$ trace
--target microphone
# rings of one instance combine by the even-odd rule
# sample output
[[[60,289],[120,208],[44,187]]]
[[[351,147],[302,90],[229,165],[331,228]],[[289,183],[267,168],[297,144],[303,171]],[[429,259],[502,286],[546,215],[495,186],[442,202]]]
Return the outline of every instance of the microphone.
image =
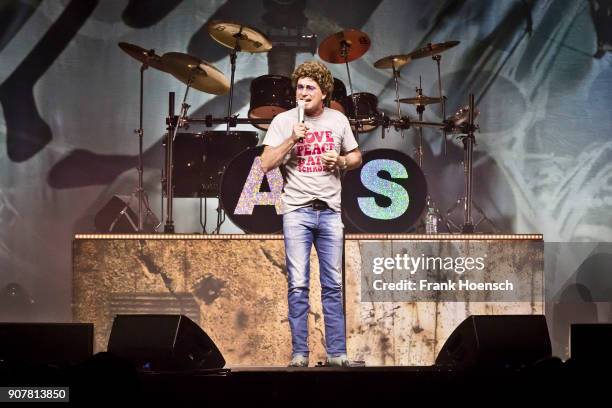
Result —
[[[297,101],[298,109],[298,123],[304,123],[305,113],[305,103],[302,99]],[[298,139],[298,142],[301,143],[303,142],[303,137],[302,137]]]

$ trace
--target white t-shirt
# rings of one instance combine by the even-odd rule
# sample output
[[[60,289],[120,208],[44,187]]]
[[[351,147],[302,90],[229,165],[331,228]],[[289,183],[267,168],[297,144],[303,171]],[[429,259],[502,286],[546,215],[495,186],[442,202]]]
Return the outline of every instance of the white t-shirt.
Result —
[[[281,212],[285,214],[305,206],[314,199],[319,199],[327,203],[332,210],[340,212],[341,206],[341,175],[339,169],[326,170],[321,157],[326,150],[334,149],[339,154],[344,154],[357,148],[358,146],[346,116],[340,112],[329,108],[324,108],[323,113],[316,117],[305,116],[305,124],[309,129],[302,143],[297,143],[284,159],[284,164],[286,172],[286,181],[281,198],[282,205]],[[291,135],[298,118],[297,107],[288,111],[278,114],[272,121],[262,144],[274,147],[279,145]]]

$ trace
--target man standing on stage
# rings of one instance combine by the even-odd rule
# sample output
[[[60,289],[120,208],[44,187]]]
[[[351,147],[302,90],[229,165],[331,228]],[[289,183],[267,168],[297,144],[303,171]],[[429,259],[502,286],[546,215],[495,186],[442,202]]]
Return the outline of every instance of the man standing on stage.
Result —
[[[319,260],[327,358],[327,366],[348,366],[342,294],[342,273],[343,227],[341,216],[341,172],[359,167],[361,163],[361,154],[347,118],[340,112],[323,106],[325,98],[330,97],[333,90],[333,77],[325,65],[316,61],[309,61],[298,66],[291,77],[296,90],[296,100],[303,105],[305,119],[303,123],[298,122],[298,107],[277,115],[271,123],[263,143],[266,147],[261,157],[262,169],[266,172],[281,165],[286,169],[286,180],[282,195],[283,227],[288,277],[288,298],[289,316],[292,338],[292,357],[289,367],[308,367],[308,338],[309,285],[310,271],[309,258],[312,245],[316,248]]]

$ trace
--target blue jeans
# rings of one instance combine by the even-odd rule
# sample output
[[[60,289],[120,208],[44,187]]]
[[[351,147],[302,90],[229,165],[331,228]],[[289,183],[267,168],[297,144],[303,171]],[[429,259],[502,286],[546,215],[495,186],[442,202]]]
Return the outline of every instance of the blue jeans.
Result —
[[[292,337],[292,349],[293,355],[309,356],[308,341],[308,324],[310,269],[310,253],[313,242],[319,259],[320,276],[325,329],[326,350],[329,357],[336,357],[346,352],[345,320],[343,311],[342,280],[343,227],[341,214],[329,209],[317,211],[309,207],[304,207],[283,215],[283,227],[288,278],[288,298],[289,320]]]

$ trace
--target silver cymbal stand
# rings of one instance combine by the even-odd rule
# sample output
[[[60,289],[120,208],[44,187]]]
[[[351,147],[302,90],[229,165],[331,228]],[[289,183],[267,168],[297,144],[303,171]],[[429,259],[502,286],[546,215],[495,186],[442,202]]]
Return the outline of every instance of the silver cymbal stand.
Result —
[[[423,172],[426,177],[427,175],[424,168],[423,139],[423,129],[420,125],[417,129],[418,129],[418,146],[416,150],[417,161],[419,166]],[[448,221],[444,215],[441,212],[435,203],[432,199],[428,188],[426,199],[426,209],[432,208],[438,219],[442,221],[447,228],[448,232],[450,232],[450,229]],[[416,108],[419,119],[419,123],[423,121],[423,114],[425,110],[425,104],[417,104]],[[420,87],[416,88],[417,96],[423,96],[421,85],[421,77],[419,77],[419,86]]]
[[[143,184],[143,141],[144,133],[143,126],[144,72],[149,66],[148,62],[144,61],[140,68],[140,85],[139,108],[139,128],[134,130],[139,139],[138,165],[137,169],[138,173],[138,185],[136,190],[131,194],[130,198],[122,210],[111,224],[109,232],[113,230],[115,225],[122,215],[126,214],[129,206],[136,195],[138,203],[137,220],[136,224],[126,215],[132,227],[138,232],[144,232],[144,222],[145,216],[142,212],[146,211],[146,216],[153,215],[153,212],[150,207],[147,194],[144,189]],[[149,60],[155,55],[154,50],[150,50],[146,53]],[[155,228],[159,227],[160,223]]]
[[[353,91],[352,82],[350,74],[350,70],[348,62],[348,58],[349,50],[351,46],[350,43],[345,40],[341,40],[341,55],[344,59],[347,72],[347,75],[349,83],[349,87],[354,109],[355,121],[358,117],[358,108]],[[355,136],[358,141],[359,132],[361,125],[357,122],[356,122],[355,131]]]
[[[396,69],[395,65],[395,61],[392,61],[393,77],[395,85],[395,88],[397,105],[398,119],[402,117],[401,111],[401,107],[399,99],[399,86],[398,82],[399,74],[399,70]],[[404,138],[404,129],[402,128],[401,127],[400,132],[402,139]]]
[[[436,62],[437,68],[438,84],[439,96],[441,103],[441,114],[442,120],[446,119],[445,109],[445,105],[446,99],[442,94],[441,70],[440,66],[441,58],[441,54],[436,54],[431,57]],[[444,156],[447,156],[447,133],[445,129],[442,129],[444,141]]]
[[[167,120],[168,127],[167,130],[166,153],[166,186],[167,212],[166,221],[164,228],[164,233],[174,233],[173,210],[174,186],[173,178],[174,156],[173,148],[174,142],[178,129],[183,127],[187,122],[187,112],[190,106],[186,101],[187,95],[196,75],[192,75],[188,81],[181,107],[181,111],[178,117],[174,115],[174,92],[169,92],[169,116]],[[199,67],[195,67],[194,70],[200,69]]]

